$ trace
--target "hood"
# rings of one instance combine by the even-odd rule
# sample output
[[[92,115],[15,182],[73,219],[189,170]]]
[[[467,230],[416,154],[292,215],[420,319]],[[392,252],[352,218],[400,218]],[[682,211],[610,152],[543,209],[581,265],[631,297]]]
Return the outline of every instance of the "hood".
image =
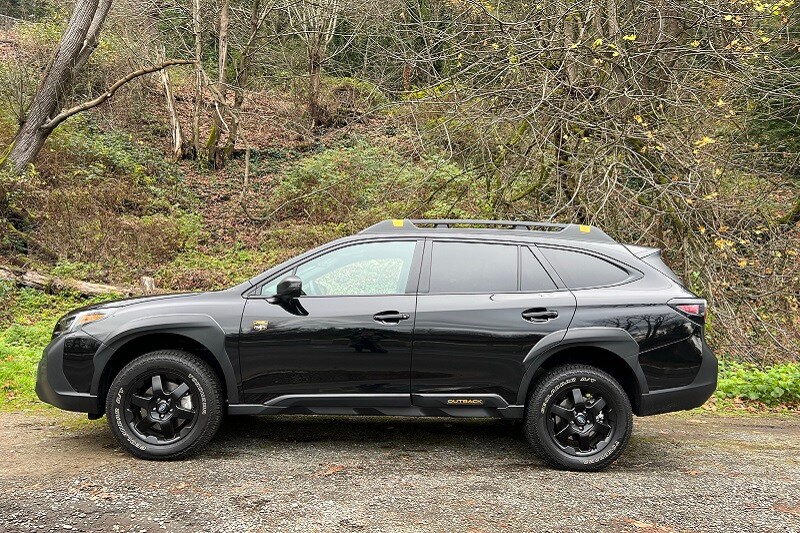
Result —
[[[194,292],[181,293],[165,294],[147,296],[131,297],[93,304],[72,310],[69,314],[73,314],[91,310],[101,310],[122,308],[141,303],[146,303],[164,300],[171,300],[190,297],[199,295],[204,293]]]

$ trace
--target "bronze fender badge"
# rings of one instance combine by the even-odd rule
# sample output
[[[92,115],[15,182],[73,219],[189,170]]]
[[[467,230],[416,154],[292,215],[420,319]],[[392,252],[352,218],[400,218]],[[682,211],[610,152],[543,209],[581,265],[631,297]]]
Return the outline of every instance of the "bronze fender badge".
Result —
[[[483,405],[485,400],[480,399],[448,399],[447,402],[448,405]]]

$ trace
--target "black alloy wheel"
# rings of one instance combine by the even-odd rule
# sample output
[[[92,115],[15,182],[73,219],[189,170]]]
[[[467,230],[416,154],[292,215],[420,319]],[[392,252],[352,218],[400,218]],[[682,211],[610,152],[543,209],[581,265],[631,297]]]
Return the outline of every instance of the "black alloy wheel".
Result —
[[[183,378],[175,374],[158,372],[150,376],[144,375],[136,385],[129,390],[124,399],[125,421],[132,432],[146,442],[161,445],[171,443],[184,437],[190,432],[198,416],[197,406],[200,400],[197,388],[192,386]]]
[[[588,456],[599,452],[606,448],[614,432],[615,414],[606,401],[602,398],[602,391],[595,387],[585,385],[565,389],[550,405],[548,409],[548,431],[552,439],[567,453],[577,456]]]

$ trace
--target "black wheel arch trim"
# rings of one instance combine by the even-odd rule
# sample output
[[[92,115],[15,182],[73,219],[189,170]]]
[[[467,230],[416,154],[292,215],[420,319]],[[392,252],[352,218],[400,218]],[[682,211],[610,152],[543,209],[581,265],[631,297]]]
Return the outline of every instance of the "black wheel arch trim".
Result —
[[[625,329],[609,327],[583,327],[556,331],[546,336],[528,353],[523,361],[526,367],[517,395],[517,404],[524,405],[532,386],[534,378],[541,367],[552,357],[568,349],[582,346],[601,349],[614,353],[629,367],[635,378],[637,386],[636,397],[647,394],[649,390],[645,377],[638,363],[639,345],[631,335]]]
[[[91,391],[98,399],[102,397],[101,391],[103,371],[120,348],[133,340],[154,334],[170,334],[187,338],[203,346],[212,354],[222,371],[228,402],[239,403],[239,386],[237,374],[225,347],[225,334],[222,328],[211,316],[203,314],[182,314],[158,315],[139,318],[126,323],[106,337],[94,358],[95,368]]]

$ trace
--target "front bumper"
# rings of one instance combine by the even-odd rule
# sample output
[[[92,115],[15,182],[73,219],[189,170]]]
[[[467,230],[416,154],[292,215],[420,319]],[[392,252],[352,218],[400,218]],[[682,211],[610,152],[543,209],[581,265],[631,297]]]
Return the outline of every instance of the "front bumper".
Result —
[[[45,349],[38,366],[35,391],[40,400],[61,409],[97,415],[103,412],[102,406],[100,406],[98,397],[88,392],[77,391],[66,375],[64,369],[64,344],[67,339],[75,339],[76,337],[67,336],[54,339]],[[91,374],[87,377],[91,380]]]
[[[701,406],[715,392],[717,384],[718,362],[710,348],[704,342],[702,363],[699,371],[693,382],[687,386],[655,391],[645,394],[640,397],[637,416],[645,416],[691,409]]]

